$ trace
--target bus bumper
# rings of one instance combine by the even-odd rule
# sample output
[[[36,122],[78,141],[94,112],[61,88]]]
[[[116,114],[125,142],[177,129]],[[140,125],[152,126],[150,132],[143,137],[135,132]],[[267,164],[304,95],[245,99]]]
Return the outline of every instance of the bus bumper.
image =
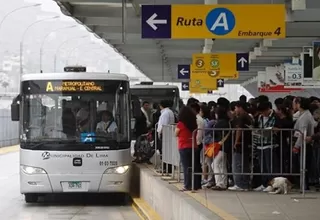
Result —
[[[41,194],[50,193],[97,193],[120,192],[129,193],[130,189],[131,175],[131,168],[126,173],[122,174],[37,174],[29,175],[21,171],[20,174],[20,190],[22,194],[31,193],[37,193]]]

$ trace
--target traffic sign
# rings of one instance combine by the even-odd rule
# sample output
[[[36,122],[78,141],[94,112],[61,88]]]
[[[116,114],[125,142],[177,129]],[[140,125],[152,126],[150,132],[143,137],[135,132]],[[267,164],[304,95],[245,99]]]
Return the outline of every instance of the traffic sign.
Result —
[[[181,85],[182,91],[189,91],[189,82],[182,82]]]
[[[236,53],[237,65],[237,71],[249,71],[249,54],[247,53],[238,53],[237,55]]]
[[[224,79],[217,79],[217,87],[220,88],[224,87]]]
[[[178,79],[190,79],[190,65],[178,65],[177,69],[178,71]]]
[[[142,38],[161,38],[184,39],[215,38],[221,38],[256,39],[267,38],[271,39],[276,38],[286,38],[286,11],[285,4],[245,4],[223,5],[186,5],[142,5]]]

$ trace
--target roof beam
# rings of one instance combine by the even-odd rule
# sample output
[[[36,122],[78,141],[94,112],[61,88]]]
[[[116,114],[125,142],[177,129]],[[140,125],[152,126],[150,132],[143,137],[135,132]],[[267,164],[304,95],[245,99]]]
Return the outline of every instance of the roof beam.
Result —
[[[121,7],[113,7],[101,5],[99,6],[93,5],[95,6],[89,5],[91,6],[85,5],[78,5],[73,7],[73,11],[72,15],[75,17],[121,17],[122,9]],[[133,8],[131,7],[127,7],[127,17],[136,17],[136,14]]]

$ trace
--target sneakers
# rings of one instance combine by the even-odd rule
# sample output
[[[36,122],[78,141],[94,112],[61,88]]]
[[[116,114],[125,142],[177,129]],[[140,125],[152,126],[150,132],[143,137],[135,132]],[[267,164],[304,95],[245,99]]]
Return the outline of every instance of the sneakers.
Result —
[[[201,185],[206,185],[208,182],[209,181],[204,179],[201,181]]]
[[[228,187],[228,190],[233,191],[247,191],[247,189],[244,189],[235,185],[231,187]]]
[[[210,188],[214,186],[215,184],[211,182],[208,182],[204,184],[203,183],[202,188]]]

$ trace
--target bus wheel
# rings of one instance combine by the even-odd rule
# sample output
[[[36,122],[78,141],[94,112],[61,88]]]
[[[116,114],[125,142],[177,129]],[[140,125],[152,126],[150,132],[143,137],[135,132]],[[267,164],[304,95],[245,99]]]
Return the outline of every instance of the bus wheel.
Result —
[[[25,202],[28,203],[36,203],[38,200],[38,195],[34,194],[25,194]]]
[[[122,193],[121,197],[122,195],[122,202],[126,205],[130,204],[132,201],[130,194],[126,193]]]

